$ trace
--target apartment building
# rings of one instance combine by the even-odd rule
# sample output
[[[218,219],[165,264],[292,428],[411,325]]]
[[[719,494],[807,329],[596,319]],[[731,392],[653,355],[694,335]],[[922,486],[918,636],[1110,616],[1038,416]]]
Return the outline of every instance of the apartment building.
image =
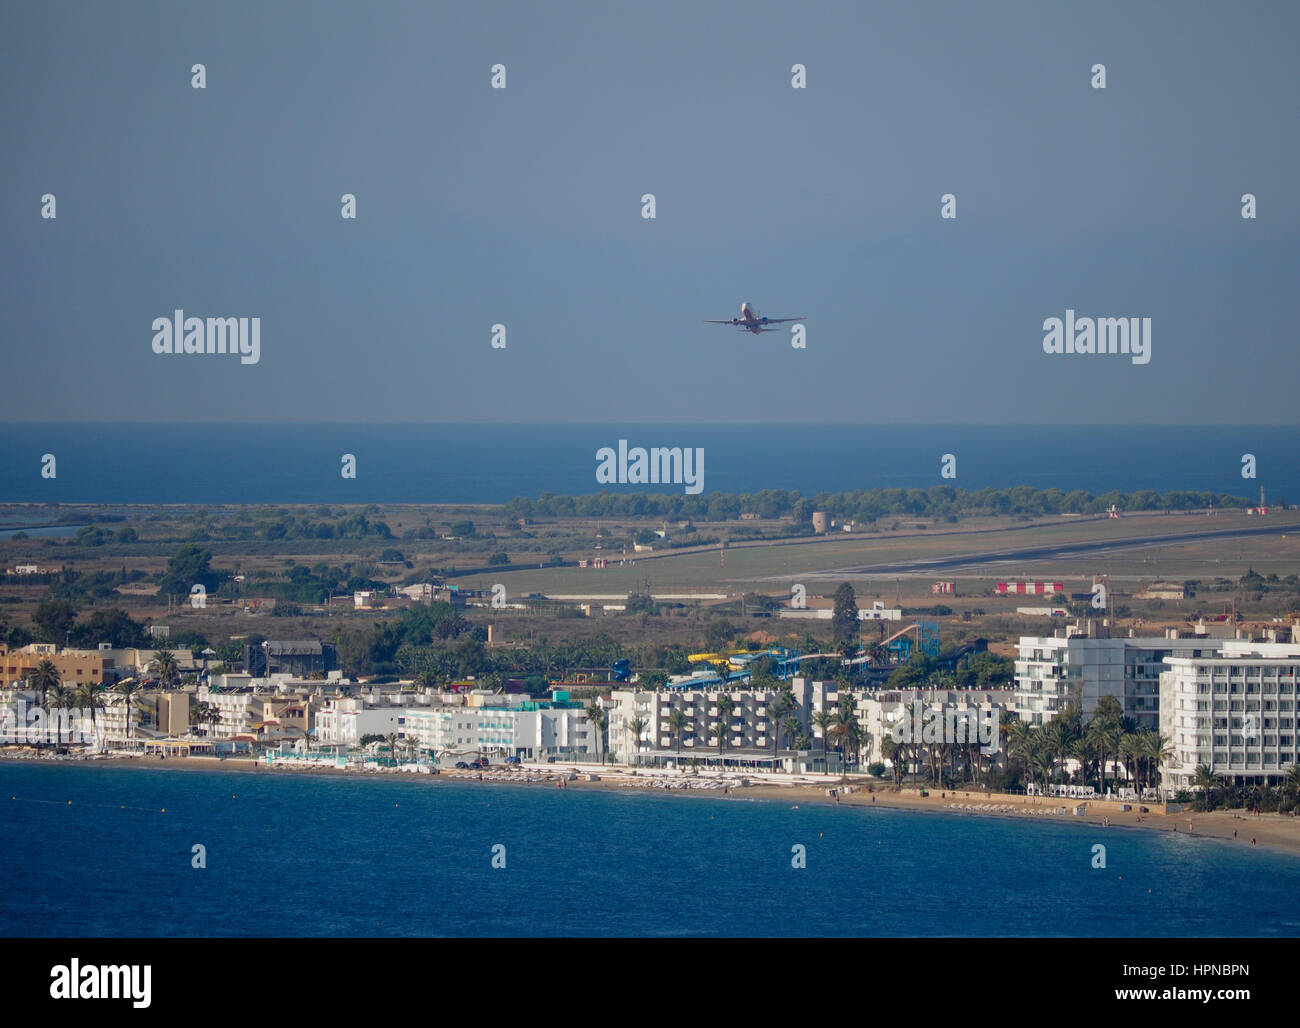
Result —
[[[1125,714],[1134,719],[1141,730],[1154,730],[1159,726],[1160,678],[1167,657],[1195,657],[1211,654],[1220,641],[1206,638],[1134,637],[1109,637],[1109,627],[1103,622],[1092,622],[1064,630],[1051,637],[1021,637],[1016,661],[1014,706],[1027,723],[1038,725],[1052,720],[1072,696],[1078,695],[1085,719],[1092,716],[1102,696],[1111,695],[1120,701]]]
[[[911,689],[864,693],[857,696],[855,709],[866,739],[860,764],[889,763],[884,756],[884,741],[897,733],[903,741],[924,743],[930,725],[962,727],[953,733],[954,738],[942,741],[956,741],[958,736],[976,726],[1000,727],[1015,709],[1015,690],[957,690]],[[998,740],[993,740],[992,747],[1000,752],[985,755],[985,768],[1004,759]]]
[[[642,691],[614,689],[608,724],[609,755],[617,762],[674,762],[680,749],[681,756],[717,757],[720,751],[725,757],[771,763],[775,759],[776,727],[770,704],[782,693],[774,691],[732,690],[686,690]],[[782,721],[793,715],[799,720],[802,731],[821,738],[813,718],[818,711],[834,708],[836,701],[835,684],[798,677],[790,681],[796,706],[780,716]],[[721,746],[715,731],[723,721],[718,703],[722,696],[730,697],[732,706]],[[681,732],[673,728],[674,712],[685,718]],[[638,718],[644,726],[638,737],[631,731]],[[782,728],[782,749],[789,748],[788,733]]]
[[[316,712],[314,738],[317,743],[324,746],[353,747],[359,745],[360,739],[368,735],[387,736],[399,732],[399,720],[410,708],[390,703],[375,704],[362,697],[337,697],[329,700]]]
[[[256,726],[263,714],[264,698],[250,690],[228,693],[219,692],[203,694],[199,700],[204,704],[213,706],[221,716],[209,727],[214,738],[227,739],[239,735],[252,735],[256,733]]]
[[[494,706],[451,704],[407,708],[398,718],[398,737],[413,740],[418,748],[448,755],[482,755],[536,760],[551,756],[568,757],[574,760],[592,760],[597,758],[596,738],[582,705],[523,700],[509,706]]]
[[[1162,767],[1162,785],[1169,790],[1189,788],[1200,765],[1241,785],[1276,784],[1300,758],[1300,729],[1297,725],[1297,673],[1300,669],[1300,645],[1223,640],[1215,653],[1188,657],[1172,656],[1165,660],[1166,669],[1160,676],[1160,731],[1168,737],[1174,754]]]
[[[104,663],[99,651],[83,650],[61,650],[52,643],[33,643],[18,649],[12,649],[0,644],[0,685],[11,686],[17,682],[26,680],[43,659],[51,661],[59,673],[61,681],[65,686],[74,687],[90,682],[103,682]]]
[[[277,696],[262,697],[261,725],[263,733],[271,733],[290,738],[300,738],[311,734],[317,709],[317,705],[311,696]]]

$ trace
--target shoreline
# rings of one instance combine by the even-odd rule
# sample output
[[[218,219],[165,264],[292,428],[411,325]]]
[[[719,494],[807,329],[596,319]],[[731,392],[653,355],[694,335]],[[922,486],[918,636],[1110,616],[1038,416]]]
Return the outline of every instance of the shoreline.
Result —
[[[251,758],[178,757],[53,760],[0,756],[0,766],[87,767],[118,767],[198,773],[221,771],[263,775],[283,774],[374,779],[392,776],[439,784],[447,781],[471,784],[553,788],[563,779],[563,788],[649,793],[656,795],[689,795],[801,804],[835,805],[1084,825],[1107,831],[1117,828],[1176,833],[1300,857],[1300,818],[1271,814],[1252,815],[1233,811],[1163,813],[1160,809],[1120,811],[1117,804],[1106,801],[1078,801],[984,793],[972,790],[941,790],[922,797],[917,788],[895,792],[893,785],[854,784],[849,795],[828,796],[827,789],[840,789],[840,781],[829,776],[824,783],[764,783],[748,776],[691,779],[693,787],[665,787],[651,783],[671,780],[616,766],[589,769],[566,765],[525,765],[520,771],[491,771],[480,781],[477,772],[443,771],[437,775],[324,767],[266,766]],[[1086,805],[1085,815],[1072,814],[1071,807]],[[748,777],[749,786],[738,785],[740,777]],[[597,782],[586,779],[588,773],[599,775]]]

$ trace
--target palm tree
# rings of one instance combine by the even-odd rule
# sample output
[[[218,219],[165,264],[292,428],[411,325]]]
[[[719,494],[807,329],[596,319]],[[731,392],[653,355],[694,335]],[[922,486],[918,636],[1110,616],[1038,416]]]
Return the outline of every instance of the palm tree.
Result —
[[[856,758],[857,752],[867,737],[857,719],[852,697],[845,693],[846,701],[840,703],[833,730],[839,741],[842,754],[842,764],[847,770],[847,757]]]
[[[720,721],[710,729],[710,733],[715,739],[718,745],[719,757],[721,767],[723,747],[727,740],[729,733],[729,727],[728,723],[724,721]]]
[[[778,693],[767,706],[767,712],[774,729],[774,758],[779,758],[782,720],[793,707],[793,703],[788,701],[785,693]]]
[[[1140,785],[1136,774],[1141,757],[1142,745],[1140,737],[1135,732],[1125,732],[1120,738],[1118,751],[1124,763],[1127,777],[1133,785]]]
[[[835,715],[826,710],[821,710],[814,713],[812,719],[817,728],[821,730],[823,742],[824,766],[824,774],[828,774],[828,758],[829,732],[836,722]]]
[[[598,755],[603,766],[604,761],[604,729],[607,722],[607,714],[595,698],[584,710],[588,723],[594,730],[596,734],[596,743]]]
[[[674,707],[669,713],[666,720],[675,740],[676,752],[680,762],[681,749],[685,728],[688,723],[688,719],[682,710]]]
[[[1080,780],[1085,783],[1089,780],[1091,771],[1096,764],[1099,751],[1095,733],[1086,733],[1073,741],[1070,751],[1072,756],[1080,763]]]
[[[634,745],[634,763],[639,765],[639,751],[641,743],[641,736],[647,725],[647,721],[639,716],[627,723],[627,730],[632,734]]]
[[[71,709],[71,705],[74,695],[73,689],[64,685],[61,681],[57,681],[47,689],[48,700],[52,701],[51,712],[56,728],[56,750],[62,749],[63,721],[63,712]]]
[[[1035,737],[1035,742],[1028,755],[1028,765],[1031,772],[1041,772],[1044,795],[1046,792],[1051,772],[1056,763],[1055,754],[1050,743],[1045,736],[1040,735]]]
[[[914,738],[912,740],[903,744],[902,749],[904,756],[904,777],[919,780],[922,776],[926,758],[926,746],[920,741]]]
[[[932,771],[932,778],[935,785],[940,786],[944,785],[944,778],[945,766],[953,749],[953,745],[946,742],[937,742],[931,745]]]
[[[966,762],[972,784],[978,784],[982,767],[982,744],[977,740],[966,743]]]
[[[1099,699],[1092,720],[1089,724],[1088,731],[1095,736],[1099,753],[1099,790],[1104,793],[1106,752],[1116,754],[1118,734],[1117,730],[1123,720],[1123,708],[1117,697],[1108,694]]]
[[[1123,716],[1117,721],[1110,725],[1109,748],[1114,755],[1113,761],[1115,774],[1117,781],[1119,764],[1123,762],[1127,773],[1130,765],[1122,752],[1124,736],[1137,732],[1137,726],[1135,721],[1132,717]]]
[[[1073,742],[1073,733],[1070,725],[1065,718],[1058,716],[1045,726],[1047,738],[1054,753],[1059,759],[1061,778],[1065,779],[1065,763]]]
[[[1089,742],[1096,753],[1098,774],[1098,792],[1104,794],[1105,762],[1108,744],[1108,731],[1104,722],[1095,718],[1088,724],[1084,738]]]
[[[730,747],[730,734],[731,730],[730,719],[736,705],[734,700],[729,693],[723,693],[718,696],[716,703],[720,722],[726,729],[725,739]],[[721,755],[721,743],[720,745],[720,757]]]
[[[1300,794],[1300,764],[1293,763],[1287,770],[1286,774],[1281,784],[1283,795],[1293,800]]]
[[[1191,784],[1192,788],[1204,790],[1209,790],[1217,785],[1217,779],[1209,765],[1205,764],[1199,764],[1195,769]]]
[[[1169,739],[1156,730],[1144,733],[1143,744],[1143,752],[1148,761],[1148,769],[1151,783],[1153,787],[1158,788],[1160,769],[1163,763],[1167,762],[1173,755],[1174,751]]]
[[[1022,764],[1026,762],[1031,745],[1032,735],[1032,726],[1018,717],[1013,717],[1004,722],[1005,730],[1002,742],[1007,755],[1008,759]]]
[[[896,786],[901,787],[905,749],[904,744],[895,741],[891,734],[886,734],[881,743],[882,754],[885,760],[890,761]]]
[[[77,691],[77,704],[83,711],[88,710],[92,721],[92,729],[98,738],[96,712],[105,709],[106,700],[104,695],[107,689],[107,683],[87,681]]]
[[[47,705],[47,693],[61,685],[61,676],[55,663],[47,658],[43,658],[29,675],[27,680],[30,687],[39,691],[40,695],[39,708],[44,712]]]
[[[166,647],[155,652],[153,663],[164,688],[169,685],[173,684],[177,676],[178,664],[172,651]]]
[[[120,695],[125,706],[126,733],[128,740],[132,737],[131,714],[134,704],[134,694],[141,690],[141,684],[133,677],[129,677],[119,681],[114,687],[114,691]]]
[[[803,748],[798,746],[799,739],[803,731],[803,724],[800,718],[792,711],[785,716],[782,723],[788,746],[796,748]]]
[[[1221,785],[1221,780],[1218,776],[1214,775],[1210,766],[1205,764],[1201,764],[1196,767],[1191,783],[1192,788],[1201,790],[1204,801],[1205,809],[1209,811],[1215,808],[1215,793]]]

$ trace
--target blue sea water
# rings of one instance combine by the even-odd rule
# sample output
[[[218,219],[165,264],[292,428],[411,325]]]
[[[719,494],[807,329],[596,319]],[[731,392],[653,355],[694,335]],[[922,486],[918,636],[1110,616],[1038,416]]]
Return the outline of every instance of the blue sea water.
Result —
[[[398,779],[314,778],[259,771],[202,773],[134,768],[9,764],[0,766],[0,865],[7,869],[7,887],[0,890],[0,936],[858,936],[1278,936],[1300,935],[1300,860],[1236,844],[1162,833],[803,803],[796,809],[783,802]],[[1106,869],[1091,868],[1095,843],[1106,845]],[[806,846],[807,868],[791,867],[794,845]],[[192,868],[194,845],[206,847],[206,869]],[[506,867],[492,868],[493,846],[505,846]]]
[[[0,502],[131,503],[495,503],[543,493],[586,494],[605,488],[595,480],[597,450],[626,438],[628,445],[704,448],[704,490],[737,493],[783,488],[808,495],[881,487],[926,487],[949,484],[970,488],[1026,486],[1093,492],[1152,490],[1215,491],[1254,498],[1263,484],[1272,502],[1300,500],[1300,466],[1293,459],[1300,442],[1300,427],[1062,426],[683,425],[336,424],[304,425],[211,424],[57,424],[0,424]],[[956,455],[956,480],[939,478],[943,454]],[[1256,456],[1258,479],[1242,479],[1242,454]],[[344,453],[356,457],[357,477],[346,480],[339,474]],[[44,454],[56,456],[56,478],[41,477]],[[655,485],[614,487],[655,492],[683,489]]]

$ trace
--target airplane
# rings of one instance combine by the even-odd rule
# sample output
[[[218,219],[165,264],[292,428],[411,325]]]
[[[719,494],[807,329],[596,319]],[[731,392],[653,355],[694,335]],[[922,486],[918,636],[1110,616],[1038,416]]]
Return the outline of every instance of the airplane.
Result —
[[[756,334],[763,332],[778,331],[777,329],[764,327],[769,325],[806,320],[806,316],[787,318],[772,318],[761,316],[753,305],[746,301],[742,303],[740,317],[723,320],[706,319],[706,323],[721,324],[734,326]]]

